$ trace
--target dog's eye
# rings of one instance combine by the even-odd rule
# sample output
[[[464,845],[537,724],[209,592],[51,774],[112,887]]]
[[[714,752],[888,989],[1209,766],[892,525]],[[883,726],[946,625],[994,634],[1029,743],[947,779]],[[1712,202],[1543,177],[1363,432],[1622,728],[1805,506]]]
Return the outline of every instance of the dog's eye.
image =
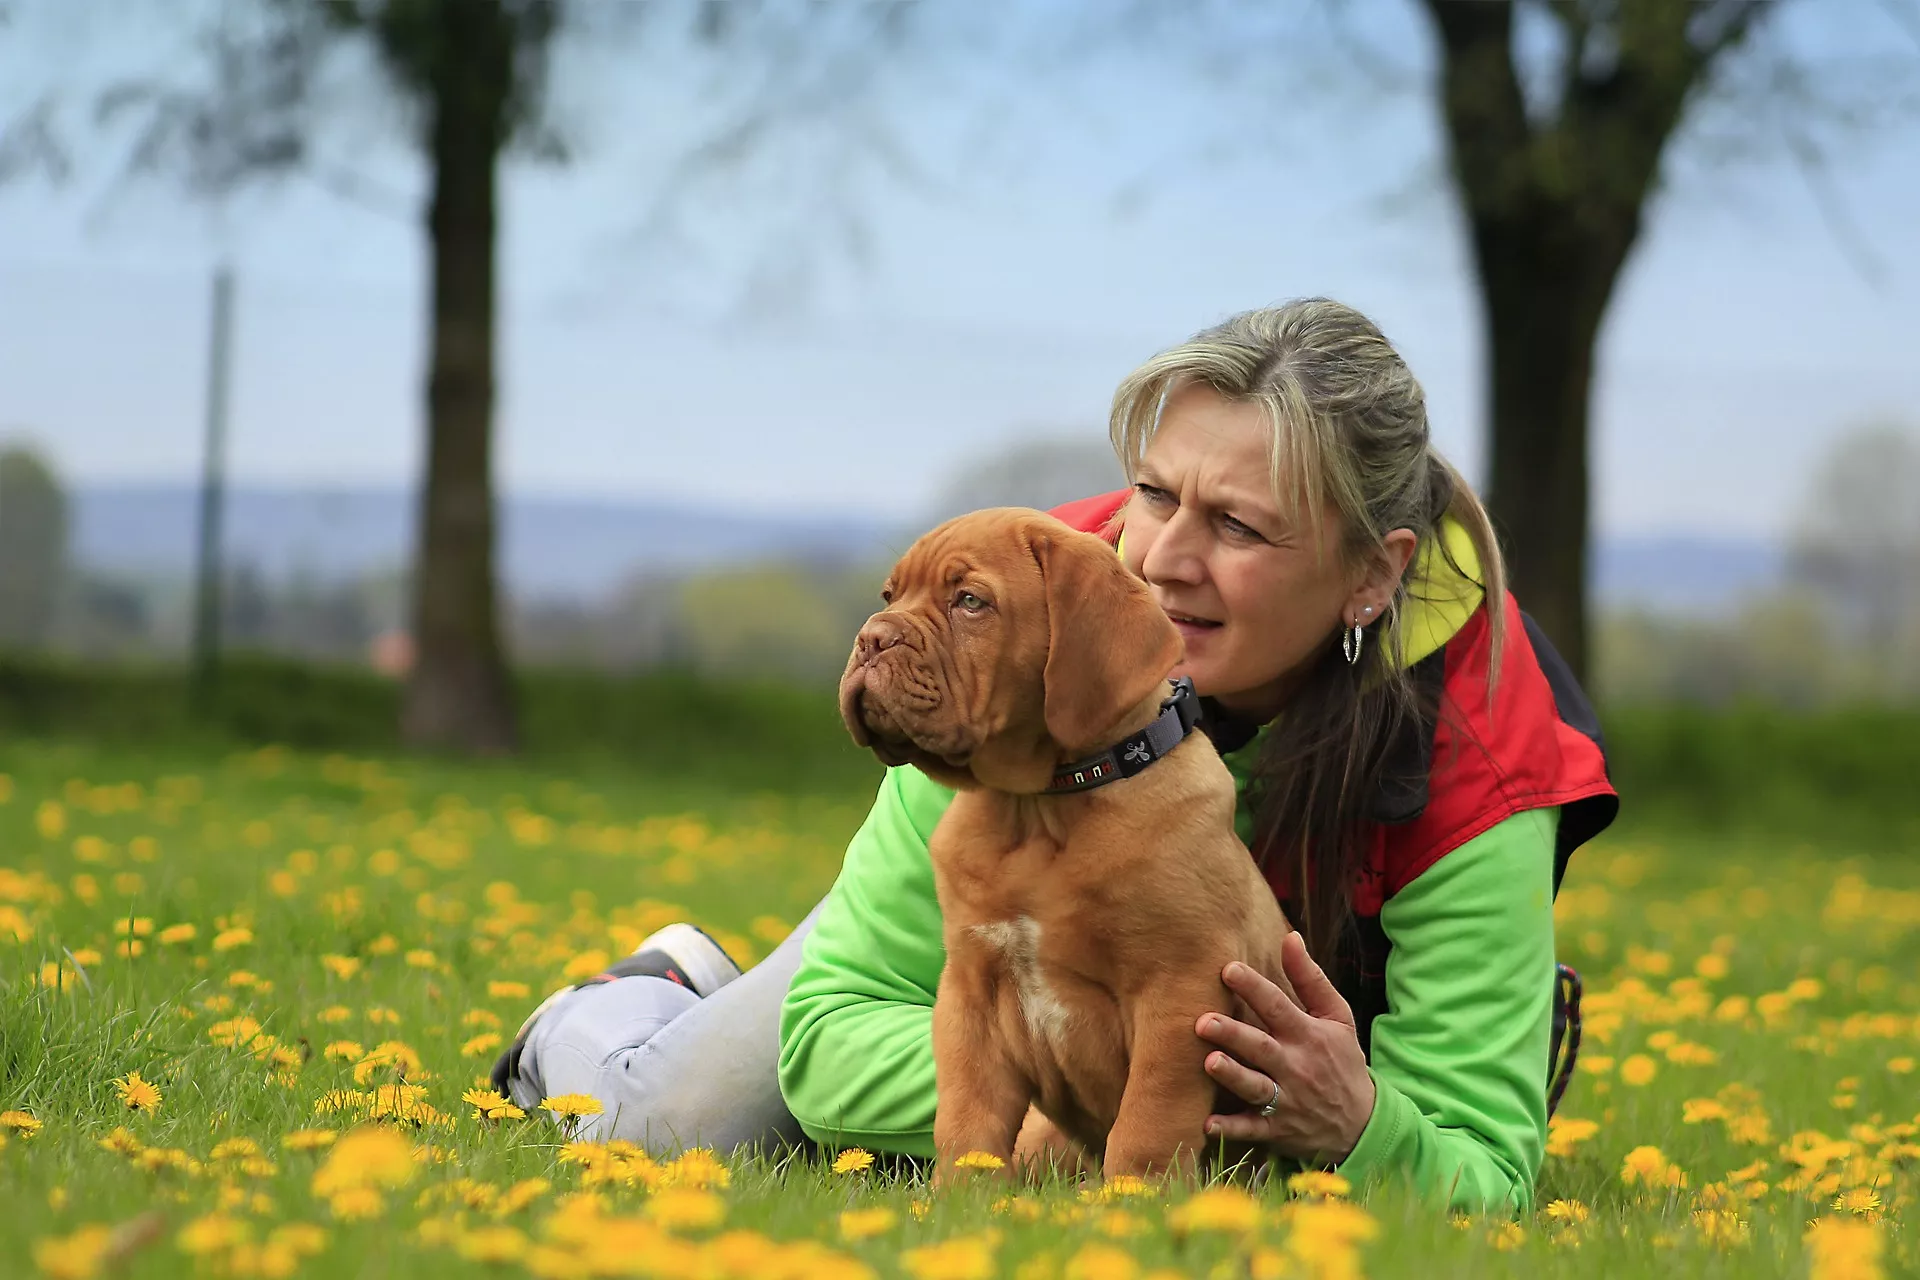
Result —
[[[977,612],[986,607],[986,601],[972,592],[961,592],[956,598],[956,604],[970,612]]]
[[[883,587],[880,593],[880,598],[883,603],[890,604],[893,596],[892,587]]]

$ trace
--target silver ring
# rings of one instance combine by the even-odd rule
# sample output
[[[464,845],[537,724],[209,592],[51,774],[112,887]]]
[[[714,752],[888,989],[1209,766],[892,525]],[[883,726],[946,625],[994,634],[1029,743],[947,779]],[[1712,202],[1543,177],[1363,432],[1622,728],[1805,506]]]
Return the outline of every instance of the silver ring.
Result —
[[[1281,1088],[1276,1080],[1273,1084],[1273,1093],[1263,1106],[1259,1107],[1258,1114],[1264,1118],[1269,1118],[1275,1114],[1277,1105],[1281,1094]]]

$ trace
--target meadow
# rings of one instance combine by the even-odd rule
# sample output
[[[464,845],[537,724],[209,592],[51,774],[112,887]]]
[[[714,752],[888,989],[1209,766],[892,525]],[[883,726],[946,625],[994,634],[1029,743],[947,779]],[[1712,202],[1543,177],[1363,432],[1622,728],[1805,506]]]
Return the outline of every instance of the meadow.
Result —
[[[755,758],[752,734],[727,733],[725,749],[480,765],[408,759],[389,752],[10,736],[0,757],[0,1276],[536,1275],[1027,1277],[1525,1275],[1876,1276],[1920,1269],[1910,1228],[1920,1157],[1920,842],[1911,823],[1688,823],[1667,816],[1634,818],[1577,857],[1558,902],[1561,953],[1587,976],[1586,1051],[1555,1128],[1535,1208],[1521,1217],[1447,1215],[1393,1187],[1344,1188],[1326,1178],[1197,1188],[1070,1182],[1009,1188],[988,1175],[936,1196],[911,1169],[832,1152],[732,1161],[701,1152],[655,1161],[630,1148],[572,1143],[552,1114],[508,1115],[482,1093],[487,1066],[533,1001],[675,918],[699,921],[745,961],[766,954],[827,888],[879,774],[864,762]]]

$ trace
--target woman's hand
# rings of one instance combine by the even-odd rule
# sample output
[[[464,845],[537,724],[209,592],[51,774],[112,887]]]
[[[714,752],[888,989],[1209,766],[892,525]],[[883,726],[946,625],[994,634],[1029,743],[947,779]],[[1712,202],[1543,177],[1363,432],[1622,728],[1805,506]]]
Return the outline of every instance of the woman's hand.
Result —
[[[1294,931],[1283,940],[1282,966],[1301,1003],[1245,963],[1230,963],[1222,973],[1227,986],[1245,1001],[1265,1029],[1215,1013],[1200,1017],[1197,1034],[1226,1051],[1209,1053],[1205,1069],[1215,1081],[1257,1109],[1251,1113],[1209,1116],[1208,1136],[1269,1144],[1288,1157],[1335,1164],[1349,1155],[1370,1120],[1376,1094],[1350,1008],[1306,951],[1301,935]],[[1257,1114],[1271,1099],[1274,1109],[1270,1117]]]

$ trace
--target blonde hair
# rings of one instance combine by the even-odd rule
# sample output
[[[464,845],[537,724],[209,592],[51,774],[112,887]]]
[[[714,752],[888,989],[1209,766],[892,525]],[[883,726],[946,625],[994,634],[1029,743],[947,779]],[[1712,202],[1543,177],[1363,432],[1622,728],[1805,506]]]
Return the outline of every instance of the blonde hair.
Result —
[[[1310,528],[1318,529],[1324,502],[1336,509],[1350,558],[1384,551],[1384,534],[1404,527],[1421,540],[1410,569],[1433,547],[1447,554],[1439,525],[1449,515],[1463,526],[1475,549],[1492,632],[1492,670],[1497,673],[1504,638],[1506,577],[1503,560],[1487,511],[1458,471],[1431,446],[1424,391],[1400,355],[1369,319],[1349,306],[1324,298],[1311,298],[1239,313],[1143,363],[1123,380],[1115,392],[1110,420],[1110,440],[1131,483],[1169,397],[1190,384],[1205,385],[1227,400],[1260,405],[1269,427],[1269,485],[1279,509],[1293,516],[1304,501]],[[1409,571],[1395,591],[1386,621],[1393,623],[1407,592],[1418,585]],[[1396,626],[1382,629],[1390,645],[1399,642]]]
[[[1255,813],[1252,853],[1263,868],[1277,858],[1292,865],[1289,913],[1338,987],[1351,988],[1357,973],[1349,891],[1367,856],[1367,830],[1379,818],[1374,801],[1400,781],[1408,735],[1430,735],[1445,702],[1417,685],[1405,663],[1399,613],[1436,553],[1459,572],[1440,527],[1449,516],[1463,525],[1477,553],[1491,640],[1489,700],[1505,637],[1506,576],[1495,534],[1483,505],[1455,469],[1432,448],[1423,389],[1397,351],[1366,316],[1340,303],[1317,297],[1237,314],[1139,366],[1116,389],[1110,421],[1111,441],[1131,483],[1171,395],[1201,384],[1229,401],[1259,405],[1269,429],[1269,483],[1279,510],[1296,516],[1303,502],[1314,530],[1328,502],[1338,514],[1343,556],[1350,565],[1384,553],[1386,533],[1407,528],[1419,544],[1392,596],[1387,617],[1353,669],[1331,631],[1306,679],[1268,730],[1247,785]]]

